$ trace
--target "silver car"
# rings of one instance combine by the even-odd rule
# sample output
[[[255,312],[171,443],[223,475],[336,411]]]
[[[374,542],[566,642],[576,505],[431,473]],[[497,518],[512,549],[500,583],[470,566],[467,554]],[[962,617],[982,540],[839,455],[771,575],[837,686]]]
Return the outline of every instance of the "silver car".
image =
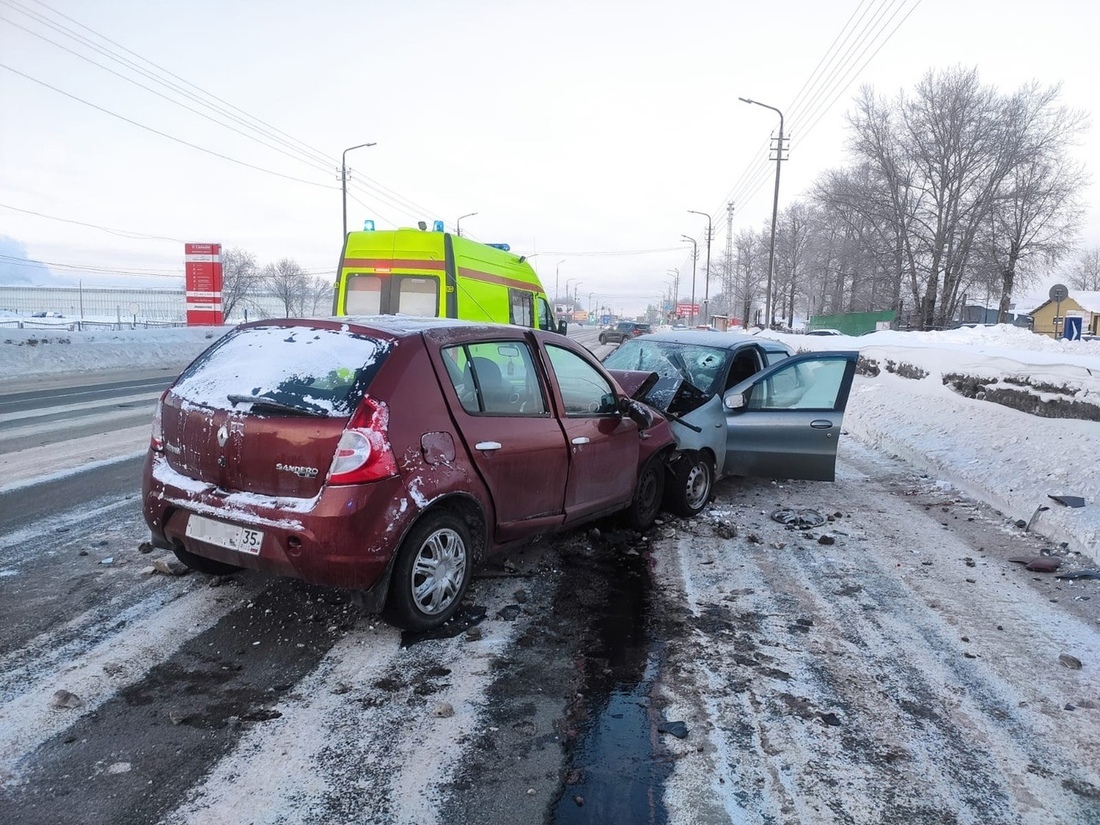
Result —
[[[634,397],[662,411],[672,420],[680,455],[669,467],[672,478],[666,488],[670,510],[684,517],[699,513],[711,498],[715,480],[729,475],[824,480],[834,479],[837,444],[859,352],[815,352],[796,356],[781,342],[749,335],[689,330],[658,333],[628,340],[604,360],[604,365]]]

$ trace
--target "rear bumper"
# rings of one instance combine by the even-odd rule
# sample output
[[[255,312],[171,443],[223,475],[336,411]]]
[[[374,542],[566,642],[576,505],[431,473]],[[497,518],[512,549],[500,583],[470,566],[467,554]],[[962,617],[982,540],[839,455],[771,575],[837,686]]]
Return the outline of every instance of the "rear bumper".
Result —
[[[287,499],[248,494],[226,494],[175,473],[160,456],[151,454],[146,463],[143,487],[143,515],[152,532],[153,544],[167,548],[178,546],[198,556],[275,575],[298,578],[317,585],[354,589],[369,589],[384,575],[395,552],[420,508],[407,494],[399,476],[368,484],[324,487],[314,499]],[[259,553],[255,555],[197,540],[186,535],[187,522],[193,514],[264,532]]]

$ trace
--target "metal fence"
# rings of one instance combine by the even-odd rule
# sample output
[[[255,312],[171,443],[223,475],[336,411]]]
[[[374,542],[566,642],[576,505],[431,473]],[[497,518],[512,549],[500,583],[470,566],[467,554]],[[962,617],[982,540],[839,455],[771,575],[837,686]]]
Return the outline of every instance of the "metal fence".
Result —
[[[135,326],[156,325],[182,325],[186,323],[185,293],[183,288],[139,288],[21,286],[0,286],[0,310],[21,318],[0,318],[0,325],[11,326],[16,325],[31,326],[40,320],[47,329],[58,326],[48,319],[34,319],[35,313],[55,313],[69,324],[102,324]],[[283,302],[270,293],[251,296],[226,319],[226,323],[238,323],[243,321],[285,316]]]

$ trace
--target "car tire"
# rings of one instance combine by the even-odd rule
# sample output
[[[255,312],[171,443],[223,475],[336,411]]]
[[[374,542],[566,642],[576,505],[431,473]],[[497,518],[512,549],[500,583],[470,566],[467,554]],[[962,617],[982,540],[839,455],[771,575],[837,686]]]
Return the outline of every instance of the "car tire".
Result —
[[[666,494],[668,508],[676,515],[685,518],[691,518],[699,514],[712,498],[715,476],[714,465],[704,453],[689,451],[680,455],[669,467],[669,482]]]
[[[640,472],[634,494],[627,512],[627,519],[631,527],[639,531],[644,531],[653,525],[661,508],[665,485],[664,455],[658,455],[649,459]]]
[[[390,623],[404,630],[425,631],[439,627],[451,618],[458,609],[470,581],[473,563],[472,542],[468,525],[460,516],[446,511],[435,511],[424,515],[403,540],[391,577],[385,617]]]
[[[174,547],[173,551],[179,561],[192,570],[203,574],[220,576],[233,574],[242,571],[242,567],[206,558],[192,553],[180,547]]]
[[[600,344],[605,346],[608,342],[607,336],[603,334],[601,334],[598,339]]]

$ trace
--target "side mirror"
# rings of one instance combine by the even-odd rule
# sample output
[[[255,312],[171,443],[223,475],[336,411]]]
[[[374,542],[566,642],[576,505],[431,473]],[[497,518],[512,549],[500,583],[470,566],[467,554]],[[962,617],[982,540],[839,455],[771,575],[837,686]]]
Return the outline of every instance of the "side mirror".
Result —
[[[564,320],[559,320],[557,326],[557,330],[558,334],[565,335],[567,334],[567,322]]]
[[[726,408],[732,411],[743,409],[746,405],[746,395],[743,393],[736,393],[725,396],[723,403]]]
[[[619,410],[633,421],[643,430],[648,429],[653,426],[655,419],[653,411],[647,406],[627,397],[620,397],[619,402]]]

